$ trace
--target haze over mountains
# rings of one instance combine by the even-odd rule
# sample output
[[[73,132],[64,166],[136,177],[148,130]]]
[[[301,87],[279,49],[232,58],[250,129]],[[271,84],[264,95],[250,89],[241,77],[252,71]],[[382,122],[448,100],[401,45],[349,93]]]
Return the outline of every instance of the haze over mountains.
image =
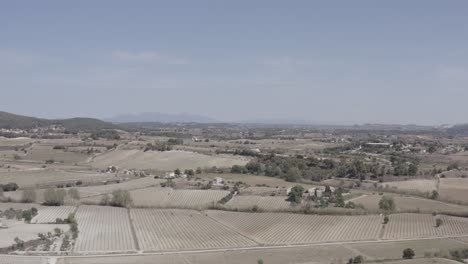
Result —
[[[123,114],[110,118],[106,118],[105,120],[110,122],[117,123],[132,123],[136,122],[140,123],[147,122],[176,123],[219,123],[220,121],[206,116],[190,114],[186,113],[172,114],[156,112],[145,112],[147,113],[135,114]]]

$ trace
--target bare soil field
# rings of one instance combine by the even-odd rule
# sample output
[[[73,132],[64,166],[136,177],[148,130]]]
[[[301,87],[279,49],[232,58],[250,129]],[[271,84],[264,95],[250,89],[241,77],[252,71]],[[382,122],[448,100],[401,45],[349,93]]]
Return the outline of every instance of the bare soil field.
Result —
[[[188,190],[156,187],[146,188],[131,191],[131,195],[133,199],[134,206],[139,207],[169,208],[182,208],[205,209],[216,204],[219,201],[230,193],[229,191],[219,190]]]
[[[468,235],[468,219],[466,218],[447,216],[443,215],[435,216],[428,214],[395,214],[390,216],[389,222],[385,227],[385,231],[383,237],[385,239],[396,239],[415,238],[434,237],[457,236]],[[442,221],[442,225],[436,228],[436,218],[440,218]]]
[[[140,247],[143,251],[178,250],[212,248],[220,248],[239,247],[256,246],[255,242],[218,223],[196,211],[189,210],[139,209],[131,209],[131,215],[135,228]]]
[[[198,167],[230,167],[234,165],[245,165],[249,159],[241,157],[226,155],[219,155],[211,156],[192,152],[180,151],[167,151],[163,152],[155,151],[150,151],[144,152],[141,150],[132,149],[134,150],[119,150],[111,151],[105,154],[98,156],[90,163],[93,167],[100,168],[105,168],[109,166],[117,166],[130,169],[133,168],[144,169],[173,170],[177,168],[182,169],[195,169]]]
[[[0,229],[0,248],[10,246],[15,243],[14,240],[17,237],[25,241],[36,239],[38,238],[38,234],[41,233],[53,232],[54,228],[59,228],[63,230],[68,230],[69,226],[67,225],[57,225],[31,224],[27,224],[19,221],[14,224],[10,225],[9,228],[4,229]]]
[[[360,240],[369,240],[378,239],[381,228],[382,217],[377,215],[365,216],[330,216],[308,215],[277,213],[242,213],[218,211],[207,211],[208,216],[231,227],[263,244],[273,245],[286,244],[304,244],[318,242],[347,241]]]
[[[468,178],[440,178],[439,192],[441,199],[446,199],[452,201],[456,201],[466,203],[468,203]]]
[[[74,248],[74,252],[104,252],[108,253],[113,252],[119,252],[136,251],[136,245],[132,234],[130,221],[127,209],[111,207],[97,206],[80,206],[77,211],[76,218],[78,223],[79,235]]]
[[[237,195],[232,198],[228,203],[224,206],[232,210],[251,210],[255,205],[259,210],[266,211],[276,211],[287,210],[293,208],[290,202],[286,201],[287,197],[285,196],[269,196]]]
[[[413,211],[417,211],[426,213],[439,212],[447,212],[464,213],[468,212],[468,206],[464,206],[442,202],[434,200],[427,199],[416,197],[409,197],[394,195],[390,195],[394,199],[396,206],[396,210],[404,212]],[[352,201],[357,204],[362,204],[366,209],[373,210],[379,210],[379,202],[382,197],[381,195],[370,195],[365,195],[356,198]],[[387,193],[385,196],[389,196]]]

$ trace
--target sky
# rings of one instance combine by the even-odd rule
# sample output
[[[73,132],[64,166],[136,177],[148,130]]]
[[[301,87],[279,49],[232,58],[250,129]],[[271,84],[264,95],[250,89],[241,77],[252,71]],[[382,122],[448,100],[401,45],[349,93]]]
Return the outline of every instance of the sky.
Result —
[[[50,118],[60,118],[81,116],[107,118],[120,114],[149,112],[188,113],[207,116],[223,121],[236,121],[258,119],[297,119],[330,124],[381,123],[418,124],[430,125],[468,122],[468,1],[457,0],[327,1],[260,1],[252,0],[221,1],[105,1],[27,1],[0,1],[0,111]]]

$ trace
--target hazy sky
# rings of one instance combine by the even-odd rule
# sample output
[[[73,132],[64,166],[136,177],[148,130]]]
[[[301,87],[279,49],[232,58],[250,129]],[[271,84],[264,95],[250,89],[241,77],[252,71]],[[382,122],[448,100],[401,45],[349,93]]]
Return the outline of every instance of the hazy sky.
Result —
[[[430,124],[468,122],[468,1],[443,0],[339,1],[220,1],[31,1],[0,1],[0,110],[44,117],[92,116],[101,118],[123,113],[158,112],[175,113],[185,112],[209,116],[221,120],[230,121],[260,118],[290,118],[331,123],[357,123],[362,122]]]

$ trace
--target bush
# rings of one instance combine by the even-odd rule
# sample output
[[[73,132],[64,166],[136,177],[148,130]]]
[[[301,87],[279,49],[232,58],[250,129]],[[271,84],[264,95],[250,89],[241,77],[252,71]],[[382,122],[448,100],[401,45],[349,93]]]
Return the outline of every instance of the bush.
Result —
[[[133,202],[130,194],[129,191],[125,190],[116,190],[112,192],[112,199],[110,204],[113,206],[120,207],[127,207],[131,206]]]
[[[8,183],[4,185],[0,184],[1,189],[5,192],[14,191],[16,191],[19,187],[16,183],[12,182],[11,182],[9,183]]]
[[[412,259],[415,255],[415,254],[414,250],[410,248],[405,248],[407,249],[403,250],[403,259]]]
[[[55,206],[59,206],[64,204],[64,201],[66,194],[65,190],[57,189],[47,189],[44,193],[44,205]]]
[[[443,222],[441,218],[437,218],[436,221],[436,227],[440,227],[441,226]]]
[[[25,222],[30,223],[33,217],[31,210],[26,210],[22,212],[22,218],[23,218]]]
[[[21,202],[26,203],[31,203],[36,201],[36,191],[33,189],[27,189],[23,191],[22,195]]]
[[[109,203],[109,201],[110,199],[108,194],[105,194],[101,199],[99,204],[102,205],[108,205]]]

